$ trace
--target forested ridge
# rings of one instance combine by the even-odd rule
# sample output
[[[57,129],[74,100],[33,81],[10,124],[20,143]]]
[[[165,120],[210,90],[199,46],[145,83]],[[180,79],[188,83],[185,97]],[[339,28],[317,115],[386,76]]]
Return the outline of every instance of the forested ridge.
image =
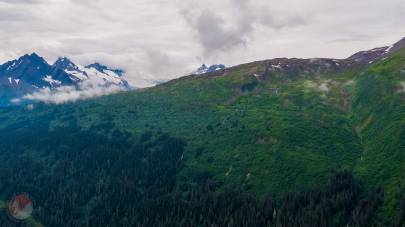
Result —
[[[263,62],[253,63],[232,68],[226,71],[195,77],[184,77],[152,88],[60,105],[34,104],[31,109],[23,106],[0,109],[0,201],[7,202],[14,194],[27,193],[35,200],[33,218],[45,226],[293,226],[384,226],[403,227],[405,220],[405,52],[403,50],[387,58],[364,67],[330,74],[303,73],[299,71],[271,72]],[[27,226],[25,222],[14,222],[0,207],[0,226]]]

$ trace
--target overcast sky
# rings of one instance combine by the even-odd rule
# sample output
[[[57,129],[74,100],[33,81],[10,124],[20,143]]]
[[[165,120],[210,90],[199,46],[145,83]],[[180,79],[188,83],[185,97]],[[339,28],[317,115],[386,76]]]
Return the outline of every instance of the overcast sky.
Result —
[[[193,70],[203,63],[222,63],[230,66],[246,62],[277,57],[325,57],[344,58],[357,51],[388,45],[405,36],[405,0],[236,0],[69,0],[0,0],[0,61],[4,62],[26,53],[37,52],[51,63],[59,56],[66,56],[80,64],[86,64],[96,61],[126,70],[130,81],[136,86],[144,86],[148,81],[173,78],[183,75]]]

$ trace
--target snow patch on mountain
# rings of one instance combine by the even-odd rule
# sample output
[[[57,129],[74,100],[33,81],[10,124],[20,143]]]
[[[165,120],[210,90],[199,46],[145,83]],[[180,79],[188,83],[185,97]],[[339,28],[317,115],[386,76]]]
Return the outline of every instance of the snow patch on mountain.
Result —
[[[111,69],[99,63],[95,63],[85,66],[77,65],[75,64],[67,58],[63,57],[58,59],[54,64],[54,66],[63,70],[70,75],[73,80],[79,82],[87,81],[88,80],[99,86],[110,86],[112,85],[121,86],[128,89],[130,87],[127,81],[123,77],[125,71],[118,69]]]
[[[126,86],[126,82],[122,79],[120,75],[111,70],[106,70],[100,71],[96,68],[92,67],[85,66],[87,67],[82,68],[84,72],[88,75],[89,79],[96,82],[101,85],[106,84],[114,84],[120,86]]]
[[[195,71],[190,74],[191,75],[200,75],[214,72],[222,70],[226,68],[225,65],[221,64],[214,64],[210,66],[208,66],[205,64],[203,64]]]
[[[61,85],[62,83],[61,81],[53,79],[52,76],[48,75],[44,77],[43,80],[49,83],[52,87],[55,86]]]

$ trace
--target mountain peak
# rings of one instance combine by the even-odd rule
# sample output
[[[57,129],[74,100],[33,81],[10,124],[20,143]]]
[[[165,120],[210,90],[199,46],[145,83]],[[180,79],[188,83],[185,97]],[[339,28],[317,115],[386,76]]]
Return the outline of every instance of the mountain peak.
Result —
[[[55,63],[58,62],[60,63],[65,62],[72,63],[72,62],[69,58],[65,57],[59,57],[56,61]]]
[[[77,65],[70,60],[66,57],[61,57],[54,63],[53,67],[60,69],[64,71],[70,75],[70,78],[77,82],[84,81],[90,79],[94,83],[105,86],[116,85],[128,88],[129,86],[128,82],[124,78],[119,78],[124,74],[124,70],[115,69],[111,69],[106,66],[99,63],[95,63],[88,65],[84,67],[80,65]]]
[[[27,60],[27,59],[31,61],[36,62],[46,63],[46,61],[42,57],[37,54],[37,53],[34,52],[30,54],[26,54],[20,57],[18,60]]]
[[[108,69],[108,67],[97,62],[90,64],[84,67],[89,68],[94,68],[98,70],[103,71]]]
[[[104,71],[111,71],[115,73],[120,76],[122,76],[125,72],[124,70],[120,69],[114,69],[108,68],[108,67],[97,62],[95,62],[95,63],[85,66],[85,68],[93,68],[97,70],[98,71],[105,73]]]
[[[209,73],[211,73],[217,71],[222,70],[226,68],[225,65],[221,64],[214,64],[210,66],[205,65],[207,64],[202,64],[197,70],[190,74],[199,75]]]
[[[52,66],[65,70],[74,71],[72,70],[77,70],[78,68],[71,60],[66,57],[59,57]]]
[[[29,55],[30,57],[41,58],[36,52],[34,52]]]
[[[31,93],[37,89],[46,87],[53,88],[65,85],[73,85],[74,83],[69,77],[69,75],[62,70],[58,70],[51,66],[40,56],[34,52],[30,54],[26,54],[15,60],[10,61],[0,66],[0,79],[2,78],[0,85],[9,89],[11,89],[8,94],[10,96],[14,96]]]
[[[209,67],[205,64],[203,64],[197,69],[207,69]]]

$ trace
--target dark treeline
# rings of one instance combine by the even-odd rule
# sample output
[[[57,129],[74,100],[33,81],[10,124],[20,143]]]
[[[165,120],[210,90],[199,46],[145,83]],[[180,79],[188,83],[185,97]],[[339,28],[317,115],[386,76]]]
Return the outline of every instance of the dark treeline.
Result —
[[[146,132],[135,142],[128,133],[116,131],[108,131],[103,135],[92,133],[96,129],[82,130],[73,121],[69,127],[49,129],[49,125],[31,121],[29,124],[14,126],[0,132],[0,195],[5,199],[18,192],[29,193],[35,200],[34,218],[47,226],[191,226],[321,226],[368,226],[382,201],[383,193],[382,189],[366,194],[348,171],[337,172],[324,187],[311,190],[291,193],[279,199],[272,197],[259,200],[251,194],[235,189],[227,189],[207,174],[196,174],[192,177],[178,179],[178,174],[183,167],[185,142],[159,132]],[[6,215],[0,214],[0,226],[22,226],[23,223],[14,224]]]

